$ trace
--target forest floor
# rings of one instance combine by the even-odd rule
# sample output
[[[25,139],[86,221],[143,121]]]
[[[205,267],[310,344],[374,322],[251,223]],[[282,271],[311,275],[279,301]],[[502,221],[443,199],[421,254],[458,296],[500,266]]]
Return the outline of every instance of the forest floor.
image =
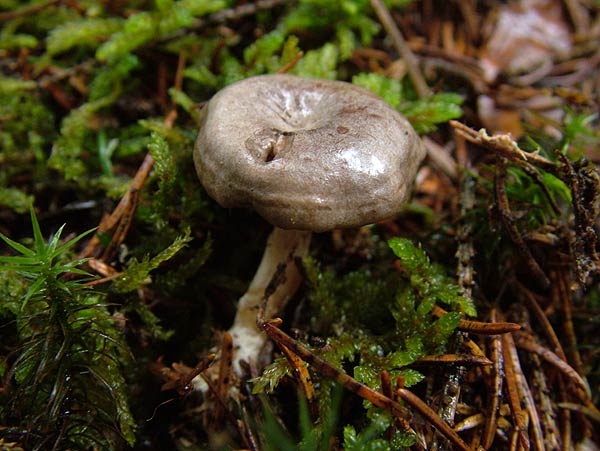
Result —
[[[600,449],[600,305],[598,239],[600,200],[600,3],[596,0],[524,0],[507,2],[378,0],[178,0],[0,0],[0,343],[0,449],[5,450],[390,450],[482,450],[591,451]],[[270,337],[263,364],[252,363],[233,374],[229,328],[260,259],[272,226],[250,208],[227,209],[213,201],[199,182],[193,162],[194,145],[208,100],[224,87],[253,76],[273,73],[349,82],[373,91],[406,117],[423,141],[428,154],[416,173],[411,197],[397,216],[367,226],[314,233],[307,256],[288,263],[298,274],[299,288],[275,322],[265,317],[260,324]],[[204,393],[193,389],[203,377],[210,388]]]

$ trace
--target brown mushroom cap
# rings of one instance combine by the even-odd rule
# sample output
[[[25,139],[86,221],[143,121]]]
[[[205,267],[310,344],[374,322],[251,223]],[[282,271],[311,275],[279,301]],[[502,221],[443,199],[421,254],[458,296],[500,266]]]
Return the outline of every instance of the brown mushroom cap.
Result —
[[[194,152],[195,165],[199,178],[210,196],[224,207],[252,207],[273,225],[287,229],[323,231],[341,227],[356,227],[395,216],[410,190],[418,167],[425,154],[422,142],[407,120],[380,98],[366,89],[344,82],[303,78],[290,75],[278,74],[253,77],[228,86],[216,94],[204,109],[199,133]]]

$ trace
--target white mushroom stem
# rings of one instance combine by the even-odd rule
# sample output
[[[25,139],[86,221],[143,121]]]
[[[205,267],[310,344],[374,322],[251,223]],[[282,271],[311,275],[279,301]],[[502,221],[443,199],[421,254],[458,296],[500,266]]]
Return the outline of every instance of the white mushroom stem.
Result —
[[[241,361],[245,361],[251,364],[256,364],[261,351],[266,342],[267,336],[257,328],[257,317],[267,289],[274,276],[280,269],[281,265],[285,265],[285,272],[281,282],[267,300],[267,304],[264,313],[265,319],[269,319],[281,313],[288,301],[296,292],[301,282],[302,278],[293,260],[297,257],[302,258],[307,255],[311,237],[310,231],[287,230],[275,227],[268,239],[262,259],[256,272],[245,294],[240,298],[234,323],[229,332],[233,338],[234,352],[233,368],[237,375],[242,374]]]

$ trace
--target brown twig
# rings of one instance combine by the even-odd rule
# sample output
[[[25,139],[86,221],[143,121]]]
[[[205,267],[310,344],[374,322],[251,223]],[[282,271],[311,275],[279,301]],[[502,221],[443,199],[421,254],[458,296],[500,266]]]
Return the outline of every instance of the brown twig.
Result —
[[[113,235],[110,243],[103,255],[103,260],[108,261],[112,258],[112,254],[118,249],[131,225],[131,221],[140,191],[149,175],[154,163],[153,157],[148,153],[145,157],[141,165],[135,175],[127,191],[111,214],[103,217],[99,225],[96,233],[88,243],[78,258],[82,258],[99,255],[101,246],[99,235],[108,233],[112,230],[116,228],[117,232]]]
[[[515,344],[520,348],[536,354],[563,374],[570,380],[573,385],[577,387],[580,399],[585,402],[590,402],[591,396],[589,387],[585,381],[570,365],[548,349],[538,343],[531,337],[523,333],[515,333]]]
[[[518,324],[509,322],[484,322],[461,319],[457,328],[462,331],[468,332],[481,335],[495,335],[509,333],[519,330],[522,327]],[[434,306],[432,312],[436,317],[440,317],[448,313],[448,312],[438,306]]]
[[[101,278],[95,279],[85,283],[85,285],[89,287],[98,285],[109,282],[118,278],[122,275],[122,272],[116,271],[113,267],[98,259],[92,258],[87,261],[87,265],[92,269],[103,276],[105,276]]]
[[[524,299],[529,309],[535,316],[541,326],[543,331],[553,350],[553,352],[566,362],[567,360],[559,339],[547,316],[537,301],[533,293],[521,284],[517,282],[518,292],[521,296],[519,298]],[[551,293],[552,297],[556,291],[554,285]]]
[[[415,409],[424,417],[453,444],[461,449],[466,451],[471,449],[450,426],[443,421],[433,410],[418,397],[407,389],[400,388],[395,391],[401,399]]]
[[[290,71],[298,62],[304,56],[304,52],[303,51],[299,51],[292,59],[280,68],[277,72],[278,73],[286,73]]]
[[[591,409],[590,407],[583,405],[570,402],[560,402],[558,405],[559,407],[580,413],[588,417],[598,423],[600,423],[600,412],[596,409]]]
[[[528,162],[552,174],[557,175],[559,171],[557,164],[535,153],[526,152],[519,148],[518,144],[514,141],[510,135],[502,134],[489,136],[484,128],[477,131],[455,120],[451,120],[450,124],[458,135],[475,144],[480,145],[489,149],[513,162]]]
[[[456,237],[457,245],[455,256],[457,260],[457,275],[461,292],[465,297],[470,298],[475,284],[475,272],[472,261],[475,254],[475,250],[472,239],[473,227],[473,223],[468,217],[469,213],[473,208],[475,204],[475,182],[473,177],[468,171],[469,164],[467,159],[464,139],[459,138],[455,136],[455,141],[457,144],[457,155],[460,165],[465,169],[459,172],[460,196],[459,202],[460,208]]]
[[[380,373],[381,386],[381,390],[384,396],[397,401],[392,385],[389,372],[385,370]],[[396,427],[395,423],[389,427],[386,432],[386,437],[389,441],[393,437]]]
[[[306,398],[311,416],[316,419],[318,415],[318,406],[316,402],[315,391],[314,385],[306,364],[306,363],[287,347],[281,343],[277,343],[288,361],[301,387]]]
[[[571,305],[573,297],[569,285],[568,273],[565,271],[554,271],[553,273],[555,282],[552,293],[552,297],[557,301],[555,305],[559,308],[562,313],[562,320],[563,332],[565,339],[566,348],[569,349],[569,359],[562,359],[571,364],[577,373],[583,374],[583,364],[580,353],[573,321],[572,307]]]
[[[448,364],[453,365],[476,366],[483,366],[492,365],[492,363],[486,356],[480,356],[464,354],[442,354],[444,355],[429,356],[425,356],[416,360],[414,364]]]
[[[516,226],[515,221],[510,208],[508,197],[506,190],[506,160],[502,157],[497,157],[495,184],[495,195],[497,207],[502,222],[506,231],[533,275],[537,284],[546,291],[550,286],[550,281],[538,263],[533,256],[530,250]]]
[[[522,410],[521,399],[522,399],[519,381],[517,375],[521,373],[521,369],[515,345],[511,334],[506,334],[502,336],[502,350],[503,354],[506,385],[509,400],[515,424],[515,433],[519,443],[525,451],[530,450],[530,441],[528,435],[528,419],[526,411]]]
[[[417,59],[406,43],[401,33],[393,19],[388,9],[382,0],[371,0],[371,5],[388,35],[389,35],[396,50],[406,62],[408,71],[417,93],[420,98],[424,98],[431,95],[430,90],[419,68]]]
[[[587,32],[589,28],[590,18],[585,9],[578,0],[564,0],[566,7],[572,22],[578,35],[583,35]]]
[[[422,139],[426,148],[428,157],[434,167],[439,169],[447,176],[454,181],[458,176],[457,166],[456,162],[445,148],[426,136]]]
[[[188,393],[193,389],[192,380],[206,369],[211,364],[215,357],[215,354],[210,354],[204,358],[197,364],[195,368],[191,369],[186,368],[185,372],[181,373],[181,372],[169,370],[164,373],[171,379],[161,386],[161,391],[174,390],[183,395]]]
[[[532,370],[533,388],[537,394],[537,404],[541,419],[541,423],[543,430],[544,441],[547,450],[560,450],[560,436],[556,419],[556,411],[554,407],[554,403],[550,396],[551,390],[547,382],[547,378],[542,368],[541,361],[538,355],[531,353],[529,358],[533,366]]]
[[[290,3],[289,0],[258,0],[251,3],[246,3],[238,5],[232,8],[225,9],[210,15],[208,20],[211,22],[221,23],[227,21],[240,19],[247,16],[255,14],[259,11],[263,10],[272,9],[278,6]]]
[[[515,351],[514,355],[518,358],[514,363],[516,371],[516,377],[518,384],[519,393],[521,397],[521,405],[527,413],[531,441],[533,448],[537,451],[546,451],[542,423],[539,416],[537,407],[528,381],[521,370],[518,356]],[[527,326],[528,322],[527,315],[525,313],[522,320]],[[517,337],[524,334],[516,334],[511,337],[516,344]]]
[[[573,265],[577,275],[579,283],[584,286],[588,283],[589,276],[600,274],[600,257],[596,249],[598,238],[595,229],[597,219],[600,212],[600,174],[594,166],[589,164],[579,164],[571,162],[567,157],[560,152],[556,152],[561,164],[559,174],[561,179],[571,188],[573,212],[575,219],[573,232],[569,235]]]
[[[492,367],[484,368],[484,370],[489,376],[488,383],[488,387],[490,386],[486,412],[487,414],[483,435],[482,446],[485,450],[489,450],[493,443],[498,425],[497,421],[499,413],[504,375],[503,370],[504,366],[502,346],[502,339],[498,336],[493,336],[490,348],[490,358],[493,363]],[[498,318],[495,308],[490,313],[490,318],[492,322],[496,322]]]
[[[199,374],[203,378],[209,389],[212,393],[217,403],[220,407],[221,412],[224,412],[227,420],[237,431],[239,435],[244,441],[247,448],[251,449],[253,435],[248,433],[249,431],[245,424],[239,421],[234,414],[228,407],[226,400],[227,398],[221,396],[217,387],[212,382],[210,378],[203,372]],[[218,421],[219,427],[222,427],[222,421]]]
[[[404,417],[404,408],[395,401],[359,382],[344,372],[334,367],[291,338],[278,327],[281,323],[280,319],[265,321],[259,321],[259,325],[275,343],[281,343],[315,368],[323,376],[334,380],[350,391],[394,415],[401,423],[404,431],[413,431]],[[399,388],[397,392],[398,396],[414,408],[427,419],[449,440],[462,451],[472,451],[470,447],[461,439],[456,432],[440,419],[437,414],[415,395],[405,389]]]

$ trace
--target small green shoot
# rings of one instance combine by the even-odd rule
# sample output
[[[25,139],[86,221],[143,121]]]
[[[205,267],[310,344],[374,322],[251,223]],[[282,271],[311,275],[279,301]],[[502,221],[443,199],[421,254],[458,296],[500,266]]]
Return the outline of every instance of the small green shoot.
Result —
[[[340,410],[343,391],[342,386],[334,385],[331,389],[328,406],[323,410],[318,420],[314,422],[311,420],[307,401],[300,393],[299,397],[298,418],[300,438],[296,440],[291,433],[284,428],[277,419],[265,395],[259,395],[263,407],[264,423],[260,429],[264,429],[265,447],[268,451],[329,451],[337,423]]]
[[[0,311],[3,326],[0,330],[4,335],[15,327],[16,353],[7,360],[8,383],[0,395],[0,419],[5,437],[16,438],[29,449],[118,449],[124,442],[133,445],[135,438],[135,423],[129,410],[127,391],[123,374],[123,363],[129,360],[129,351],[101,293],[88,288],[84,282],[90,280],[90,274],[79,268],[86,260],[72,257],[73,247],[94,230],[89,230],[64,243],[61,239],[64,225],[47,241],[43,237],[39,223],[31,207],[33,238],[30,248],[0,233],[0,239],[19,255],[0,257],[0,286],[13,288],[3,293]]]

